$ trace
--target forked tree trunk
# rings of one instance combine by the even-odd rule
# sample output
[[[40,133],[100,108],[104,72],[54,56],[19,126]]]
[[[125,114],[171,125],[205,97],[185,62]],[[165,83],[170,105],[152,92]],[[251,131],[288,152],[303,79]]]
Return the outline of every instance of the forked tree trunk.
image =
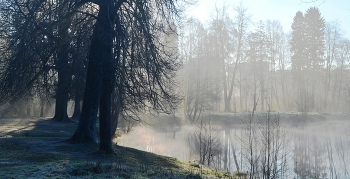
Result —
[[[104,4],[100,4],[100,8],[95,26],[93,32],[90,50],[88,58],[89,61],[87,75],[85,92],[83,100],[83,105],[78,127],[75,133],[71,139],[74,142],[92,141],[97,142],[97,139],[95,134],[96,118],[99,106],[100,104],[100,116],[99,120],[100,126],[100,151],[103,151],[107,153],[112,153],[111,116],[111,97],[113,89],[113,81],[114,77],[112,61],[113,61],[112,49],[113,41],[113,27],[110,23],[115,21],[112,19],[113,15],[109,10],[111,6],[107,0]]]
[[[96,130],[96,122],[100,99],[102,78],[102,74],[103,68],[101,56],[104,52],[100,50],[104,40],[100,40],[103,35],[103,31],[101,25],[100,20],[101,8],[95,25],[92,37],[88,59],[88,67],[87,71],[86,84],[84,93],[82,109],[77,130],[72,137],[71,140],[74,143],[89,142],[93,142],[98,143],[95,128]]]

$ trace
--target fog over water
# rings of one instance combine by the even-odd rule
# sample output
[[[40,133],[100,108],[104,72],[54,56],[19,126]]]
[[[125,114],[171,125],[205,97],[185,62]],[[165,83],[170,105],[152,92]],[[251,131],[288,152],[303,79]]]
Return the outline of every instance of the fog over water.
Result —
[[[262,169],[262,163],[267,163],[263,159],[266,154],[272,155],[271,160],[277,159],[276,163],[276,168],[282,171],[277,171],[279,178],[298,178],[316,176],[320,178],[349,178],[350,156],[350,126],[349,115],[325,115],[313,114],[306,116],[298,114],[270,114],[270,124],[267,124],[266,114],[256,114],[255,120],[251,124],[246,115],[213,114],[210,121],[221,121],[211,123],[213,132],[218,134],[221,144],[220,152],[214,154],[210,167],[216,168],[224,171],[237,172],[236,162],[241,171],[249,171],[251,166],[250,161],[253,158],[256,162],[256,176],[261,175]],[[162,125],[143,125],[135,127],[130,133],[124,135],[117,140],[119,145],[126,146],[158,154],[177,158],[181,160],[199,162],[201,154],[195,146],[189,143],[189,136],[199,131],[198,125],[185,124],[175,129],[170,126],[174,122],[164,122],[170,118],[159,116]],[[253,137],[249,140],[249,131],[254,133]],[[252,141],[252,147],[247,146],[250,140]],[[251,150],[254,154],[252,156],[248,155]],[[266,138],[267,134],[271,134],[269,138]],[[268,147],[272,149],[266,151]],[[273,161],[270,166],[273,167]],[[275,123],[277,120],[279,124]]]

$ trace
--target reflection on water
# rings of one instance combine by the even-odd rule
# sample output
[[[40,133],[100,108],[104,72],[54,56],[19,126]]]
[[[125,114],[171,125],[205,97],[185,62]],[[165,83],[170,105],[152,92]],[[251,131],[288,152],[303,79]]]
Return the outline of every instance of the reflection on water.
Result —
[[[233,172],[237,170],[251,172],[254,167],[255,176],[260,177],[265,171],[277,172],[277,166],[280,166],[278,175],[269,174],[270,178],[350,178],[349,174],[350,170],[350,120],[344,119],[323,119],[321,120],[308,118],[304,120],[294,120],[297,122],[284,121],[282,120],[280,125],[281,129],[273,131],[271,127],[277,128],[275,124],[271,125],[264,120],[251,124],[243,122],[239,124],[216,127],[218,131],[224,149],[220,155],[216,157],[216,164],[211,166],[219,169]],[[198,153],[192,149],[188,143],[188,138],[189,134],[194,133],[198,128],[188,125],[184,125],[178,130],[171,132],[165,132],[149,126],[139,126],[133,129],[129,134],[125,135],[118,139],[118,144],[162,155],[175,157],[181,160],[198,160]]]
[[[178,132],[166,133],[158,132],[149,127],[145,126],[138,126],[133,129],[129,134],[121,136],[118,140],[118,144],[124,146],[130,147],[141,150],[158,154],[166,156],[175,157],[181,160],[190,160],[190,155],[189,149],[186,144],[186,139],[188,131],[182,130]]]

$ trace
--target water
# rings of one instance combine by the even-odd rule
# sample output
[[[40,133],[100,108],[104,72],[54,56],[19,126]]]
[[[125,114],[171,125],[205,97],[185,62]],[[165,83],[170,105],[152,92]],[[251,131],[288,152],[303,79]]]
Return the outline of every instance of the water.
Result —
[[[279,115],[279,121],[273,115],[268,122],[266,115],[261,115],[252,121],[245,117],[240,117],[240,124],[236,120],[228,124],[226,119],[211,117],[211,127],[212,135],[219,139],[221,143],[220,153],[214,153],[211,157],[210,167],[232,172],[236,172],[238,167],[241,171],[252,173],[257,177],[261,177],[266,176],[268,172],[269,178],[349,178],[350,166],[350,121],[344,116],[340,118],[338,116],[330,118],[320,115],[315,115],[304,118],[301,116],[293,114],[294,115]],[[196,134],[200,134],[200,126],[186,124],[172,128],[171,125],[167,126],[162,125],[158,126],[139,126],[134,128],[129,134],[125,135],[118,139],[118,144],[162,155],[175,157],[181,160],[200,162],[200,153],[193,140],[189,140],[189,136]],[[206,134],[202,128],[202,135]],[[222,123],[216,121],[226,121]]]

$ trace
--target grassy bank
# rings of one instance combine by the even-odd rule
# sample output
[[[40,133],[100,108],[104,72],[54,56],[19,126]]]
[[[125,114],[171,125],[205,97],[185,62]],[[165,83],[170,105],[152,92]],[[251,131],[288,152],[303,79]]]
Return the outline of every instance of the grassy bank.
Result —
[[[213,170],[199,166],[198,164],[180,161],[175,158],[162,156],[130,148],[115,145],[114,148],[115,153],[110,155],[97,153],[98,145],[94,144],[70,144],[62,142],[72,134],[77,124],[75,123],[60,123],[54,122],[48,119],[38,119],[34,118],[26,119],[9,119],[0,119],[0,178],[233,178],[222,172]]]

